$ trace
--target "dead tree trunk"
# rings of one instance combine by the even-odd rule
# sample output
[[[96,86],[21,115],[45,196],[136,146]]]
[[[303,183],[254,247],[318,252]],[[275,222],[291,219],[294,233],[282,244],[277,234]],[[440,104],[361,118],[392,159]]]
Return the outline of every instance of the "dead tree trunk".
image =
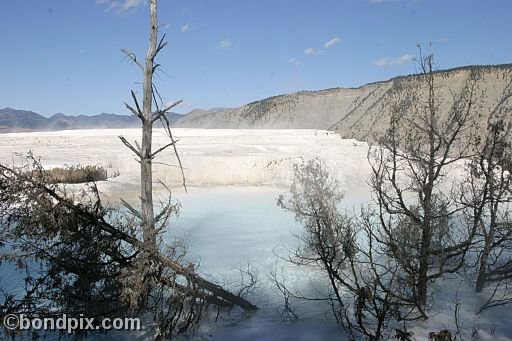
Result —
[[[148,252],[149,256],[195,283],[201,288],[209,292],[214,296],[245,309],[256,309],[257,307],[245,300],[202,278],[192,271],[186,269],[172,260],[165,257],[159,252],[156,238],[157,232],[156,223],[165,222],[169,211],[173,209],[171,203],[155,216],[153,203],[152,174],[152,161],[157,154],[176,143],[171,133],[168,120],[165,115],[172,108],[182,102],[178,101],[166,107],[159,108],[156,100],[153,76],[160,65],[154,62],[158,54],[166,45],[164,38],[158,39],[157,0],[150,0],[150,40],[144,66],[139,62],[134,54],[126,50],[122,50],[143,72],[144,76],[143,89],[143,105],[141,110],[137,97],[133,91],[131,93],[135,107],[125,104],[128,109],[142,121],[142,140],[140,145],[134,146],[123,137],[119,136],[121,140],[137,157],[140,163],[141,175],[140,181],[141,185],[140,195],[141,207],[140,212],[122,199],[122,203],[140,220],[143,234],[143,243],[131,236],[112,230],[112,226],[102,224],[105,231],[113,234],[141,250]],[[167,123],[166,130],[172,142],[154,151],[152,149],[152,134],[153,124],[160,120]],[[155,102],[156,110],[151,106]],[[176,155],[180,164],[179,157],[175,149]]]
[[[157,246],[155,225],[157,220],[155,216],[153,203],[152,174],[152,161],[157,154],[175,143],[175,141],[159,149],[155,152],[152,151],[152,134],[153,124],[161,118],[173,107],[182,101],[176,102],[166,108],[159,110],[153,111],[154,91],[153,76],[159,65],[155,63],[155,57],[166,45],[162,38],[158,43],[157,0],[150,0],[150,40],[144,66],[139,62],[134,54],[126,50],[122,50],[133,62],[139,66],[142,71],[144,76],[143,87],[143,101],[141,109],[135,93],[131,92],[135,108],[125,103],[126,107],[142,121],[142,137],[141,144],[134,146],[121,136],[119,137],[125,145],[136,154],[140,165],[141,174],[140,181],[141,185],[140,194],[141,210],[139,212],[123,201],[124,205],[141,220],[144,242],[148,251],[152,249],[156,250]]]
[[[157,0],[150,0],[150,41],[145,63],[144,74],[143,93],[142,134],[140,164],[141,170],[141,212],[144,241],[147,247],[156,247],[155,223],[154,218],[152,187],[152,159],[151,155],[152,149],[152,123],[153,114],[152,110],[154,59],[157,53]]]

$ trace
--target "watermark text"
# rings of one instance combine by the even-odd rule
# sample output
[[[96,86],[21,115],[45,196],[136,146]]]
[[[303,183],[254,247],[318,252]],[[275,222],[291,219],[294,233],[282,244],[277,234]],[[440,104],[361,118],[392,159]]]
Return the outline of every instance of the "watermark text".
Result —
[[[36,317],[30,317],[24,314],[8,314],[3,317],[3,324],[5,328],[12,330],[34,330],[57,331],[65,331],[70,334],[77,331],[94,330],[141,330],[140,318],[108,318],[98,319],[85,317],[84,314],[80,314],[79,317],[74,317],[64,314],[59,317],[46,317],[42,318]]]

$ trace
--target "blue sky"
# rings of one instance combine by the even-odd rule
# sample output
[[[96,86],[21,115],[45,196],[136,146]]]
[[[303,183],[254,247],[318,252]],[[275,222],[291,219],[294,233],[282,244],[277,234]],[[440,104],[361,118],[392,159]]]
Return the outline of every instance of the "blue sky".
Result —
[[[315,90],[334,87],[355,87],[368,83],[415,72],[415,65],[411,58],[418,53],[416,44],[426,45],[431,42],[438,66],[443,69],[470,64],[499,64],[512,62],[512,46],[510,38],[512,31],[512,1],[508,0],[173,0],[159,0],[159,22],[169,44],[158,59],[166,73],[156,78],[159,89],[166,103],[183,98],[184,102],[176,111],[184,113],[194,108],[233,107],[270,96],[303,90]],[[124,58],[121,49],[125,47],[144,59],[148,38],[148,9],[143,0],[1,0],[0,5],[0,106],[32,110],[47,116],[60,112],[68,114],[127,113],[122,102],[130,100],[130,89],[140,92],[141,72]]]

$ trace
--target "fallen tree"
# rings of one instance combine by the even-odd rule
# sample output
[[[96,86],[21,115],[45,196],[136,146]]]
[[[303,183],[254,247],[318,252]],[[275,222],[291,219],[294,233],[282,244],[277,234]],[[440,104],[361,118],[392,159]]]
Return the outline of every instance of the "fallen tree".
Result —
[[[94,213],[89,210],[84,208],[83,204],[77,204],[73,202],[73,198],[69,198],[58,193],[56,189],[52,188],[45,184],[43,174],[35,174],[34,171],[22,173],[13,168],[0,164],[0,169],[1,185],[3,190],[3,194],[1,198],[3,203],[15,204],[17,200],[11,196],[11,201],[6,200],[6,196],[10,194],[16,196],[16,193],[9,193],[7,187],[12,185],[5,181],[24,182],[32,187],[33,193],[38,196],[40,201],[44,195],[55,200],[55,206],[61,205],[69,209],[76,216],[86,220],[108,234],[117,239],[125,242],[135,247],[137,251],[143,251],[145,247],[144,243],[135,237],[123,231],[106,221],[104,216],[100,214]],[[166,257],[159,252],[155,252],[151,257],[156,261],[170,268],[180,275],[184,276],[188,280],[193,282],[203,289],[211,293],[211,301],[226,306],[238,306],[247,310],[255,310],[259,308],[243,298],[232,293],[224,289],[220,286],[205,279],[195,272]],[[7,214],[11,211],[6,206],[2,206],[3,210],[2,218],[11,220],[15,216]],[[36,168],[35,171],[42,171],[42,169]],[[99,212],[104,211],[100,209]],[[26,187],[24,193],[26,193]]]
[[[123,50],[127,57],[142,70],[144,76],[142,108],[135,92],[130,92],[135,105],[125,105],[142,123],[142,140],[131,143],[121,136],[120,140],[134,153],[141,168],[140,209],[121,199],[124,209],[103,205],[95,182],[69,191],[65,185],[53,182],[39,162],[30,153],[19,166],[0,165],[0,264],[9,263],[14,266],[23,284],[10,291],[1,286],[0,316],[23,313],[30,317],[85,316],[95,318],[106,318],[152,314],[156,339],[165,339],[193,329],[208,306],[225,307],[237,306],[247,310],[256,310],[256,306],[247,300],[202,277],[198,272],[198,265],[187,259],[186,244],[178,240],[166,244],[160,234],[168,228],[171,217],[177,214],[180,206],[174,200],[169,189],[168,198],[159,212],[155,213],[153,198],[153,160],[161,153],[172,147],[183,176],[183,185],[186,190],[184,173],[169,122],[166,115],[181,100],[165,106],[153,81],[153,76],[160,66],[154,59],[166,45],[164,38],[158,39],[157,0],[149,0],[150,26],[150,42],[144,65],[129,50]],[[170,142],[156,150],[152,149],[152,128],[156,122],[162,123]],[[19,330],[4,330],[5,334],[15,338]],[[32,335],[39,335],[36,329]]]

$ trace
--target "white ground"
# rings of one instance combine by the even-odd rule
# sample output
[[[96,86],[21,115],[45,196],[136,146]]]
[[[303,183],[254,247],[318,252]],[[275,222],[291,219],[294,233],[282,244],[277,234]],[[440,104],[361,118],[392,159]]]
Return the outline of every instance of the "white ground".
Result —
[[[251,299],[263,309],[246,316],[236,312],[218,322],[206,321],[192,338],[200,340],[324,340],[339,339],[341,335],[333,321],[329,319],[329,310],[318,303],[295,305],[300,318],[298,322],[281,322],[278,311],[281,303],[268,278],[270,271],[277,269],[286,275],[288,283],[310,293],[323,289],[318,273],[310,269],[298,269],[278,260],[274,252],[282,254],[285,248],[295,245],[293,234],[298,228],[291,215],[276,207],[276,196],[286,192],[292,173],[292,165],[302,159],[317,157],[326,160],[344,188],[346,195],[345,206],[350,209],[370,200],[370,193],[365,181],[370,171],[366,161],[367,144],[353,140],[341,140],[338,135],[322,130],[222,130],[176,129],[175,134],[180,140],[178,148],[183,161],[189,190],[188,195],[178,188],[176,194],[183,206],[181,214],[171,225],[167,235],[168,240],[178,237],[190,240],[190,255],[200,260],[203,275],[231,288],[239,279],[238,267],[244,267],[249,263],[258,270],[259,285]],[[109,168],[111,172],[120,171],[120,176],[101,183],[100,190],[114,201],[121,196],[134,203],[137,197],[138,170],[132,154],[116,137],[122,134],[131,142],[140,135],[137,129],[121,130],[85,130],[54,132],[6,134],[0,135],[0,162],[18,162],[14,152],[26,152],[30,150],[48,167],[66,164],[100,164]],[[479,327],[481,339],[498,340],[512,339],[512,327],[508,322],[511,316],[507,308],[495,310],[492,314],[475,317],[475,308],[482,299],[465,286],[459,288],[464,329],[470,334],[473,327]],[[418,340],[426,339],[428,332],[448,328],[453,330],[453,298],[461,280],[454,278],[438,286],[441,311],[425,323],[419,323],[414,330]],[[175,167],[157,165],[156,177],[175,185],[181,181]],[[96,339],[141,339],[148,338],[147,334],[119,333]],[[161,145],[168,142],[162,131],[157,129],[155,145]],[[164,158],[157,160],[166,163],[176,163],[169,150]],[[1,277],[10,276],[4,268],[0,268]],[[490,332],[493,325],[496,329],[493,337]]]
[[[290,129],[278,130],[253,130],[249,129],[231,130],[183,129],[175,129],[175,137],[179,140],[178,145],[179,153],[183,163],[188,184],[194,186],[243,185],[286,185],[291,176],[291,166],[303,158],[313,158],[318,156],[329,160],[343,182],[350,185],[361,186],[359,174],[367,172],[366,156],[367,144],[351,140],[342,140],[334,133],[322,130],[294,130]],[[99,164],[108,168],[112,172],[119,171],[121,175],[138,175],[138,166],[132,152],[121,143],[117,136],[124,135],[132,144],[135,139],[140,140],[140,129],[73,130],[67,131],[0,134],[0,160],[4,162],[13,162],[13,152],[27,153],[30,149],[48,167],[65,164]],[[168,183],[180,184],[181,178],[176,167],[177,163],[171,148],[161,154],[157,161],[173,165],[155,164],[155,177]],[[154,150],[170,141],[161,129],[156,129],[154,135]]]

